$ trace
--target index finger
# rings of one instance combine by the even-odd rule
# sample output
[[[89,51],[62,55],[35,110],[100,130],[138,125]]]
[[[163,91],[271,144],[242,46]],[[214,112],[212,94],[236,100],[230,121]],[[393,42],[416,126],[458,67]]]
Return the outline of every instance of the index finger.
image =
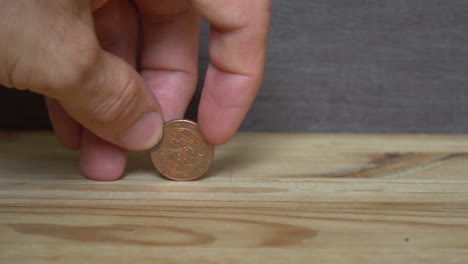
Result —
[[[198,119],[201,129],[208,141],[214,144],[223,144],[231,138],[237,130],[253,102],[256,96],[262,80],[263,74],[266,42],[270,15],[270,0],[240,0],[236,1],[226,0],[191,0],[192,7],[197,10],[199,14],[209,21],[211,25],[209,48],[210,63],[207,71],[199,108]]]

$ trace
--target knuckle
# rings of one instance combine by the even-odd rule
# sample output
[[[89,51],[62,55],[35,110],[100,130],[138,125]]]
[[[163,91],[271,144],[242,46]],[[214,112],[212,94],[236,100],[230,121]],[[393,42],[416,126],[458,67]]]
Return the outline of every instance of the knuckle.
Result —
[[[264,0],[265,2],[266,11],[269,13],[271,12],[271,7],[272,3],[271,5],[271,0]]]
[[[40,40],[33,44],[27,42],[31,42],[29,37],[24,39],[24,41],[17,46],[10,47],[6,52],[6,57],[1,57],[5,62],[3,69],[0,70],[0,79],[8,86],[13,86],[19,89],[27,89],[39,93],[54,97],[59,97],[66,96],[89,79],[89,75],[93,73],[93,69],[99,59],[100,49],[99,45],[93,33],[84,25],[80,21],[72,23],[65,21],[62,23],[57,23],[47,29],[48,37]],[[30,52],[26,55],[22,55],[21,50],[33,47],[32,45],[36,45],[41,52]]]
[[[89,47],[80,49],[75,49],[70,57],[68,61],[68,66],[63,74],[64,78],[62,79],[64,83],[63,86],[74,86],[86,83],[86,81],[92,79],[92,75],[95,74],[95,70],[99,59],[99,48],[94,46]]]
[[[103,94],[103,96],[95,102],[95,107],[92,108],[91,113],[95,118],[100,125],[105,125],[114,124],[123,120],[127,121],[130,115],[135,112],[135,108],[137,100],[139,96],[137,82],[131,78],[128,78],[121,87],[120,91],[113,92],[110,96],[107,94]]]
[[[62,87],[65,88],[81,86],[95,74],[102,52],[94,32],[81,22],[79,21],[72,23],[64,23],[64,25],[54,27],[52,31],[56,33],[51,36],[51,44],[56,47],[54,54],[46,54],[52,64],[50,70],[46,71],[50,80],[58,88]]]
[[[12,59],[7,57],[5,60],[5,67],[0,67],[0,83],[7,87],[11,88],[15,86],[15,75],[16,61],[12,60],[10,60]]]
[[[52,57],[50,60],[51,67],[36,71],[35,75],[39,85],[37,89],[41,93],[46,93],[50,96],[60,98],[77,96],[83,87],[89,86],[90,84],[96,77],[98,65],[100,58],[100,47],[89,42],[89,45],[85,46],[68,45],[57,51],[57,55]]]

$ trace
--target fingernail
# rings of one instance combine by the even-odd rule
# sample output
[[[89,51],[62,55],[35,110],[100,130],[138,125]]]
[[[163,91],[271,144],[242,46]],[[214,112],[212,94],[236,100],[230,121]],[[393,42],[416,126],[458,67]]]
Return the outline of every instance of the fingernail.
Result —
[[[127,148],[131,150],[140,150],[149,149],[154,146],[158,143],[162,136],[163,124],[161,115],[155,112],[150,112],[145,115],[131,128],[122,134],[119,138],[120,142]]]

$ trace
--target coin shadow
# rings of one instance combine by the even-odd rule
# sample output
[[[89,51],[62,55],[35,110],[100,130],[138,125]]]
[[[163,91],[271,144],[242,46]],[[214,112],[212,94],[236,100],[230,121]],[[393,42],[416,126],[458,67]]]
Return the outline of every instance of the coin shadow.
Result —
[[[215,177],[228,171],[234,171],[241,168],[244,169],[254,163],[259,162],[258,157],[255,159],[245,153],[249,151],[240,145],[234,148],[230,147],[228,151],[223,150],[217,151],[215,150],[215,157],[212,166],[201,179],[205,179]],[[128,160],[126,172],[126,176],[139,173],[151,174],[158,178],[166,179],[154,168],[149,152],[131,152],[128,156]]]
[[[215,154],[215,159],[211,168],[207,172],[201,179],[213,177],[222,173],[228,170],[235,170],[235,169],[246,165],[248,161],[240,152],[231,151],[229,152],[222,152]],[[151,160],[149,153],[145,152],[133,152],[128,154],[128,162],[126,172],[125,174],[128,176],[140,173],[151,174],[159,178],[164,178],[155,168]]]
[[[238,147],[228,149],[230,151],[223,151],[215,152],[215,158],[212,166],[207,173],[202,179],[205,178],[215,177],[218,175],[228,172],[232,172],[239,169],[244,169],[249,166],[259,161],[256,159],[251,159],[253,158],[245,153],[249,150],[241,146],[236,146]]]

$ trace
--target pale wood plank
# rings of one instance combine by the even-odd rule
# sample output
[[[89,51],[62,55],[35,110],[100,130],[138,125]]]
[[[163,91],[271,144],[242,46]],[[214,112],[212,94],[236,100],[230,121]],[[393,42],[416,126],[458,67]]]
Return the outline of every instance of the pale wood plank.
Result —
[[[215,165],[205,179],[195,182],[173,182],[160,178],[153,169],[146,152],[131,154],[127,176],[119,181],[103,183],[82,179],[77,168],[77,153],[64,150],[49,133],[0,133],[0,262],[5,263],[308,263],[314,261],[322,263],[467,263],[468,256],[468,136],[382,135],[275,134],[240,134],[229,144],[217,148]]]

